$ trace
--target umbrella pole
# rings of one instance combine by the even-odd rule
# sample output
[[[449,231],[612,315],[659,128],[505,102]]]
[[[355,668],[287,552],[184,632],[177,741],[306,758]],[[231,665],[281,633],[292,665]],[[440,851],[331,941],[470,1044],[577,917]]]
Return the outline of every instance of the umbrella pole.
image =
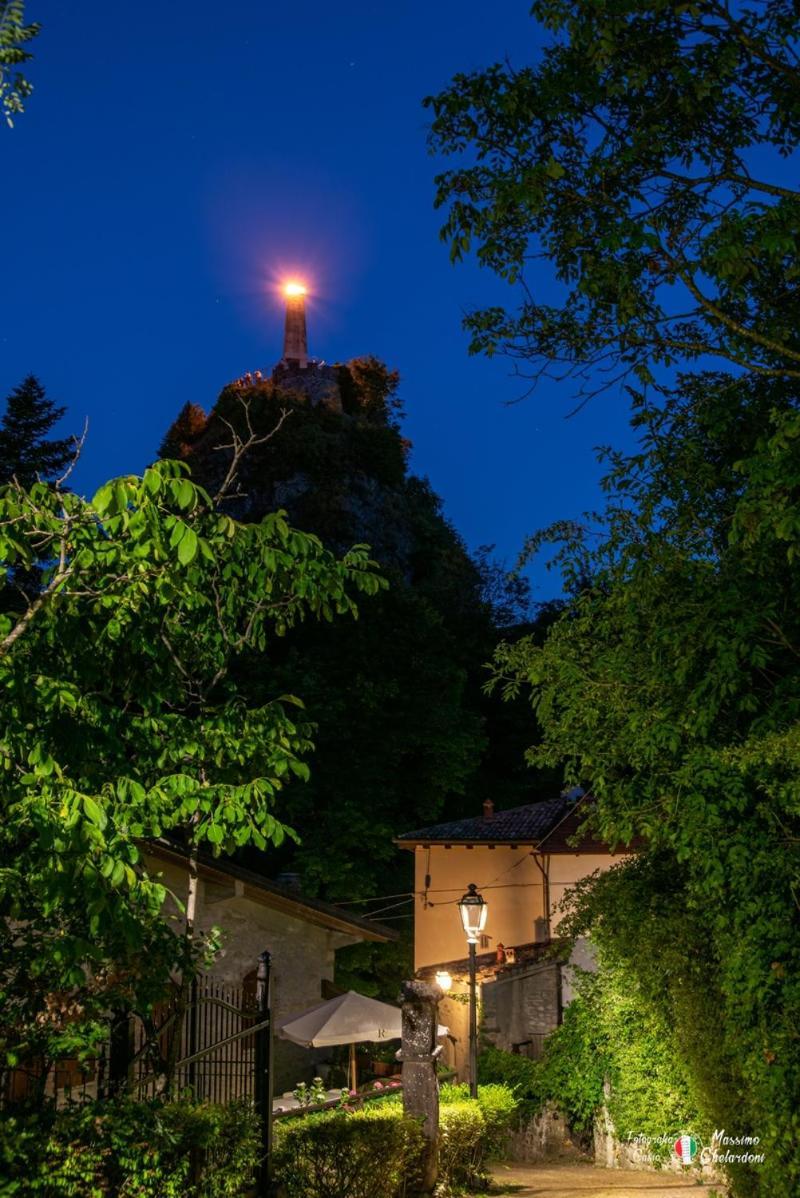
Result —
[[[357,1071],[356,1048],[355,1044],[353,1042],[350,1046],[350,1087],[353,1091],[357,1089]]]

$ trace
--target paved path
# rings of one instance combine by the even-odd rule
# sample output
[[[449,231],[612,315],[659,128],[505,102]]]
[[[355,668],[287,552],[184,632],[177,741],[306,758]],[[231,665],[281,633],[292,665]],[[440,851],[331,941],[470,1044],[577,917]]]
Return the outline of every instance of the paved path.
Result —
[[[496,1188],[494,1192],[516,1198],[691,1198],[710,1198],[715,1192],[714,1187],[696,1184],[695,1180],[668,1173],[646,1172],[604,1169],[589,1164],[536,1166],[516,1165],[494,1167],[492,1173]]]

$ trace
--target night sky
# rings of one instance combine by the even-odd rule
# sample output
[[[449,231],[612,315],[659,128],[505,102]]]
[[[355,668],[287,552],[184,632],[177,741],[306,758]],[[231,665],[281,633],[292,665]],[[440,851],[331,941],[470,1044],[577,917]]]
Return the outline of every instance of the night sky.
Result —
[[[178,0],[159,5],[29,0],[25,16],[44,25],[28,73],[36,89],[14,130],[0,129],[3,288],[0,298],[0,396],[31,371],[39,376],[52,398],[68,406],[67,431],[90,421],[89,439],[74,485],[88,491],[113,474],[139,471],[153,458],[166,427],[187,399],[209,409],[224,383],[248,370],[269,370],[281,354],[282,312],[275,285],[290,275],[309,283],[309,351],[331,362],[371,352],[401,371],[414,471],[428,476],[470,547],[492,542],[510,565],[526,533],[599,504],[596,444],[629,442],[624,401],[617,393],[600,397],[570,420],[571,388],[551,384],[526,401],[507,361],[470,358],[460,318],[471,306],[514,302],[513,290],[472,265],[453,267],[437,235],[442,216],[433,210],[435,162],[427,153],[424,96],[445,86],[452,75],[508,56],[519,63],[536,52],[537,31],[523,2],[352,3]],[[532,577],[538,598],[558,592],[558,581],[537,569]]]

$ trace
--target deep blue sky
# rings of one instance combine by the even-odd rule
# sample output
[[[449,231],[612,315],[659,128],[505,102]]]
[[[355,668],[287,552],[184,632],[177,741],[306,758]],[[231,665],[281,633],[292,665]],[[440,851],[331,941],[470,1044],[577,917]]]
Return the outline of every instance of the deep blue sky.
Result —
[[[528,532],[597,504],[599,470],[592,451],[599,442],[627,440],[624,402],[606,395],[569,420],[570,392],[552,386],[511,407],[523,390],[505,361],[469,358],[460,321],[470,306],[513,301],[513,291],[472,265],[453,268],[437,235],[442,216],[432,209],[435,162],[427,155],[423,96],[444,87],[453,72],[535,53],[537,32],[524,0],[495,5],[461,0],[274,4],[266,0],[174,0],[158,5],[28,0],[27,16],[44,24],[29,74],[37,89],[13,131],[0,130],[4,280],[0,297],[0,396],[29,372],[37,373],[53,398],[69,406],[68,428],[77,430],[88,415],[91,431],[75,485],[89,491],[111,474],[138,471],[154,456],[164,430],[187,399],[209,408],[223,384],[247,370],[268,369],[280,357],[282,322],[273,284],[290,273],[305,276],[314,291],[309,314],[311,352],[330,361],[372,352],[401,371],[414,470],[429,477],[470,547],[493,541],[510,562]],[[557,581],[536,570],[533,583],[540,598],[556,592]]]

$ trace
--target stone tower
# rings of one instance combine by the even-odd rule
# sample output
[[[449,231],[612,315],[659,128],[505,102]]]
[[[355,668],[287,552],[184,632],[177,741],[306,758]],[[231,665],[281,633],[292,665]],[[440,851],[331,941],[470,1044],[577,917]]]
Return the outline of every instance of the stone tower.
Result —
[[[302,393],[314,405],[321,404],[341,413],[342,406],[336,368],[309,357],[305,307],[306,288],[298,283],[289,283],[283,288],[286,304],[284,333],[283,356],[272,372],[272,380],[285,390]]]
[[[286,307],[284,341],[282,362],[291,368],[304,370],[309,366],[305,309],[305,300],[306,288],[299,284],[289,283],[285,289]]]

